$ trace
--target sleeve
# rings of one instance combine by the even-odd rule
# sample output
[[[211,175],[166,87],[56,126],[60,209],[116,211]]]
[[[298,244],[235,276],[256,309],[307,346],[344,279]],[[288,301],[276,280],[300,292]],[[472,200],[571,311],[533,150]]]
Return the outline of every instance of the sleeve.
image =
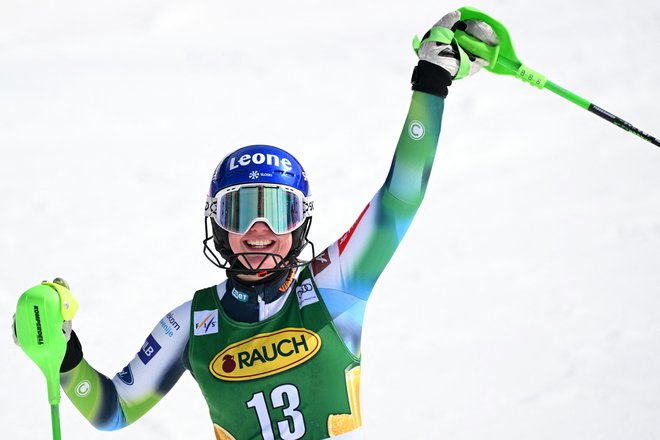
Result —
[[[359,356],[362,325],[367,300],[377,280],[390,260],[406,232],[424,197],[438,142],[444,105],[444,98],[420,92],[414,92],[408,114],[397,145],[389,172],[383,185],[359,215],[353,226],[334,243],[317,256],[312,263],[312,270],[317,285],[337,329],[345,344],[354,355]]]
[[[164,316],[148,336],[133,360],[111,379],[95,370],[84,358],[75,368],[60,375],[62,388],[73,404],[90,423],[98,429],[110,431],[122,428],[137,420],[162,399],[184,373],[183,355],[189,336],[190,312],[191,302],[188,301]]]
[[[353,296],[360,300],[367,300],[378,278],[390,260],[406,232],[424,197],[438,142],[444,105],[444,98],[420,92],[414,92],[408,114],[397,145],[389,172],[383,185],[360,214],[351,228],[316,258],[312,266],[318,285]]]

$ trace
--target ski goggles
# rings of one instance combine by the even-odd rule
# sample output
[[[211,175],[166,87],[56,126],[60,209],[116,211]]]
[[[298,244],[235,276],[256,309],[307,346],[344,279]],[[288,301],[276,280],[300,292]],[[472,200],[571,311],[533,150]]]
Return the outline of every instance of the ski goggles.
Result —
[[[302,192],[289,187],[274,185],[243,185],[226,188],[218,192],[215,197],[208,196],[205,215],[214,219],[219,226],[229,232],[243,235],[257,222],[265,222],[276,235],[289,233],[301,226],[307,217],[311,217],[313,209],[313,202],[310,197],[305,197]]]

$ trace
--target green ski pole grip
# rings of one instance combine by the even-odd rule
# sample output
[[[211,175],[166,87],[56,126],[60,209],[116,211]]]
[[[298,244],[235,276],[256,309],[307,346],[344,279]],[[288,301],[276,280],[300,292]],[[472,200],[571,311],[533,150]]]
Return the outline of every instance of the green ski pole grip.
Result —
[[[67,342],[62,330],[63,321],[71,319],[77,310],[78,304],[69,290],[62,286],[51,283],[43,283],[25,291],[18,300],[16,312],[16,330],[18,342],[23,350],[37,365],[46,377],[48,390],[48,400],[51,405],[60,403],[59,370],[66,351]]]
[[[61,284],[45,282],[25,291],[19,299],[17,304],[15,325],[18,342],[23,350],[37,365],[46,377],[48,396],[51,412],[52,436],[53,440],[61,440],[59,412],[60,390],[59,372],[61,364],[66,352],[67,343],[62,327],[64,320],[71,320],[77,311],[79,305],[68,288]]]
[[[496,64],[500,53],[500,45],[491,46],[484,42],[479,40],[472,36],[461,30],[456,30],[454,34],[457,44],[467,52],[488,61],[490,65]]]

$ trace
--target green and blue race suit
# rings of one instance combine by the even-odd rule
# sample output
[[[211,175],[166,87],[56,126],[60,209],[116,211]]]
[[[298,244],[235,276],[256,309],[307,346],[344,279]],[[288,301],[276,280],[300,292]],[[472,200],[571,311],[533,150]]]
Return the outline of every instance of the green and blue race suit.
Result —
[[[413,92],[411,105],[385,182],[346,233],[320,253],[307,265],[276,286],[278,294],[250,298],[259,315],[246,324],[241,318],[241,302],[246,300],[228,281],[198,292],[195,297],[167,313],[154,328],[133,360],[111,379],[98,372],[84,359],[73,369],[61,375],[62,386],[74,405],[99,430],[116,430],[136,421],[160,400],[188,368],[198,382],[207,401],[218,438],[326,438],[348,431],[344,438],[359,438],[359,401],[351,392],[358,393],[359,380],[354,380],[360,357],[360,342],[365,306],[377,280],[400,243],[424,197],[437,146],[444,104],[443,98],[420,92]],[[337,395],[331,399],[316,399],[315,406],[309,406],[310,417],[292,407],[292,402],[309,389],[316,396]],[[302,391],[296,388],[296,376],[326,374],[322,364],[335,362],[332,379],[306,382]],[[213,415],[222,407],[232,414],[244,411],[241,420],[252,427],[224,426],[220,416]],[[265,370],[256,367],[277,356],[276,351],[268,351],[268,346],[281,354],[302,359]],[[254,380],[237,379],[229,376],[242,367],[252,370]],[[212,324],[223,331],[214,339],[200,337],[202,331],[213,329]],[[257,380],[269,384],[267,391],[252,389]],[[255,345],[255,340],[268,341],[261,349]],[[287,378],[282,384],[274,383],[280,375]],[[315,351],[306,359],[301,350]],[[228,301],[232,301],[235,312],[229,313]],[[278,417],[268,413],[285,411]],[[235,399],[237,408],[229,408]]]

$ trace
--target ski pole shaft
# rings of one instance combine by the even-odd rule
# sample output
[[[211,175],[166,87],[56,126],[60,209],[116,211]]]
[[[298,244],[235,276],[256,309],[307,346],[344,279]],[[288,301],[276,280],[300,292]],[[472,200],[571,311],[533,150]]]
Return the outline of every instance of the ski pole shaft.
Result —
[[[517,63],[504,57],[500,56],[497,60],[497,64],[512,72],[515,76],[528,83],[539,88],[544,88],[560,96],[581,107],[615,125],[659,147],[660,147],[660,140],[653,136],[637,128],[628,122],[614,115],[583,98],[549,80],[539,73],[521,63]]]
[[[593,104],[590,104],[588,110],[609,122],[631,133],[632,133],[656,146],[660,147],[660,140],[657,138],[637,128],[628,122],[620,118]]]
[[[60,418],[59,415],[59,404],[51,404],[51,414],[52,436],[53,440],[61,440]]]

